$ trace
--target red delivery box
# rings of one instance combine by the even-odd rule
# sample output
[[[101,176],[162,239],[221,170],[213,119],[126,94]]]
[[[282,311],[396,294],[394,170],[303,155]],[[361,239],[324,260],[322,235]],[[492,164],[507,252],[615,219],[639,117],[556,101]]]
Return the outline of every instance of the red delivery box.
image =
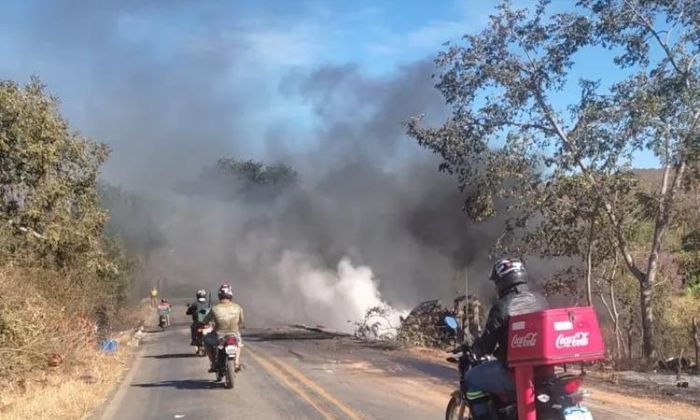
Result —
[[[521,315],[512,316],[509,323],[509,331],[507,355],[508,364],[512,367],[530,365],[549,365],[599,360],[604,358],[604,345],[600,331],[597,317],[593,308],[589,306],[547,310]]]

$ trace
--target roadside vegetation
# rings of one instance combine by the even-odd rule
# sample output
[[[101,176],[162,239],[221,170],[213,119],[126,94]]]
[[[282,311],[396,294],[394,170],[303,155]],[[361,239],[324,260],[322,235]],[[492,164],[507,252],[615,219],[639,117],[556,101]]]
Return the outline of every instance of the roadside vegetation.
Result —
[[[10,81],[0,81],[0,297],[0,385],[4,391],[0,403],[0,415],[17,410],[16,401],[31,401],[31,390],[37,390],[51,381],[69,383],[77,377],[89,377],[88,382],[101,380],[100,376],[89,372],[100,367],[99,361],[106,357],[97,352],[98,341],[134,323],[134,311],[125,311],[131,263],[117,238],[106,234],[107,212],[101,207],[98,185],[99,172],[108,155],[108,147],[75,134],[59,114],[57,100],[47,94],[42,83],[34,79],[24,87]]]
[[[541,1],[528,10],[521,10],[504,1],[494,12],[487,30],[466,34],[460,43],[448,46],[435,60],[439,70],[436,83],[453,113],[440,127],[425,127],[418,116],[407,123],[407,130],[420,144],[443,158],[439,169],[454,175],[467,195],[464,210],[476,221],[504,214],[510,218],[495,251],[573,262],[546,282],[549,294],[570,297],[572,303],[591,303],[600,308],[610,332],[608,339],[613,358],[620,362],[638,359],[651,363],[674,356],[698,356],[697,328],[693,336],[693,319],[700,316],[699,280],[698,197],[700,134],[700,28],[698,3],[692,0],[666,1],[580,0],[575,11],[559,13],[554,2]],[[655,157],[659,170],[641,171],[634,168],[635,159],[642,155]],[[594,56],[597,62],[592,68],[586,60]]]
[[[58,112],[59,100],[49,95],[39,79],[33,79],[25,87],[11,81],[0,81],[0,297],[0,386],[4,390],[0,399],[0,417],[39,418],[45,414],[55,418],[77,418],[87,413],[119,377],[126,357],[124,350],[114,354],[100,352],[100,341],[119,336],[122,349],[129,340],[128,336],[118,334],[143,322],[150,314],[139,299],[146,296],[153,280],[143,278],[142,268],[150,253],[164,245],[165,240],[156,219],[168,205],[99,181],[100,170],[109,155],[108,147],[75,133]],[[179,187],[182,194],[207,194],[225,200],[243,197],[247,200],[269,200],[296,182],[296,173],[286,165],[227,158],[204,169],[199,177]],[[46,406],[35,402],[49,396],[56,402],[46,414],[36,410]]]

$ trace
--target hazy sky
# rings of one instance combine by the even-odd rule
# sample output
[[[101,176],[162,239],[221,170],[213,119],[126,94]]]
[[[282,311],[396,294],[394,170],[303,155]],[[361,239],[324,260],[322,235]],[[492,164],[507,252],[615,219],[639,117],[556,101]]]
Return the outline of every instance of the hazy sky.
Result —
[[[174,166],[179,170],[193,170],[221,155],[264,158],[271,155],[277,157],[313,146],[319,124],[318,99],[297,94],[297,82],[324,68],[352,68],[359,76],[372,79],[379,90],[383,81],[391,82],[406,67],[433,57],[445,41],[458,39],[461,34],[478,30],[486,24],[495,1],[472,0],[416,1],[276,1],[112,0],[102,1],[80,0],[4,0],[0,17],[0,78],[25,82],[31,74],[37,74],[62,101],[62,111],[74,126],[87,135],[112,145],[113,153],[105,174],[118,182],[133,184],[144,178],[158,176],[149,169]],[[611,73],[600,67],[600,57],[583,54],[580,67],[584,73],[599,72],[602,78]],[[647,167],[652,160],[641,156],[637,164]],[[362,112],[363,103],[354,103],[351,112]],[[418,83],[434,83],[427,77]],[[327,98],[340,103],[343,98]],[[164,177],[173,171],[163,170]]]
[[[313,275],[334,287],[344,285],[342,272],[373,274],[382,282],[358,282],[371,287],[363,304],[381,298],[408,307],[423,298],[451,296],[463,283],[453,274],[467,266],[474,272],[474,288],[487,290],[488,248],[501,233],[502,220],[472,225],[460,210],[463,200],[454,180],[437,172],[438,158],[406,137],[402,121],[424,112],[428,124],[438,124],[446,112],[443,99],[434,87],[432,60],[445,42],[483,29],[496,2],[480,0],[400,1],[342,1],[102,0],[4,0],[0,12],[0,78],[25,82],[36,73],[61,100],[61,110],[75,129],[112,147],[112,155],[103,172],[108,181],[167,196],[173,183],[187,178],[222,156],[290,161],[307,184],[272,204],[259,207],[244,202],[224,203],[202,196],[169,198],[154,218],[167,235],[166,244],[152,260],[154,269],[178,284],[194,288],[194,282],[234,281],[253,300]],[[575,88],[577,77],[600,78],[608,85],[619,74],[600,53],[582,52],[570,85]],[[318,301],[291,291],[279,294],[279,308],[298,316]],[[560,106],[580,95],[575,89],[553,96]],[[140,224],[128,211],[122,218],[137,231]],[[653,160],[640,156],[636,165],[649,166]],[[343,271],[339,262],[347,260],[356,267]],[[566,7],[570,1],[553,1],[557,7]],[[362,307],[351,304],[345,316]],[[550,265],[543,265],[542,274],[551,271]]]

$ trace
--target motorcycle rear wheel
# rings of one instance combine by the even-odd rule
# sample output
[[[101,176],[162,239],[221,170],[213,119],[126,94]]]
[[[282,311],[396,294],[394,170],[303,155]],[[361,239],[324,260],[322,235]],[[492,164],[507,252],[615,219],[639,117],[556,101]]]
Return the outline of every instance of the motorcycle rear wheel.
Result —
[[[454,391],[448,403],[446,410],[445,419],[448,420],[471,420],[469,409],[466,403],[463,399],[459,391]]]
[[[235,377],[235,364],[232,360],[230,362],[226,364],[225,379],[225,388],[227,389],[231,389],[234,387]]]

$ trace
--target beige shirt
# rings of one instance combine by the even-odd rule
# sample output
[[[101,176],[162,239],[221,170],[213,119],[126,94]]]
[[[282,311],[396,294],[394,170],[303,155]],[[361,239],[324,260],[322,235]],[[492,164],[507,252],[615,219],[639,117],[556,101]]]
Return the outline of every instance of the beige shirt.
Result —
[[[215,305],[206,317],[205,322],[213,321],[215,324],[215,331],[220,334],[238,334],[243,326],[244,322],[243,310],[241,306],[233,302],[221,302]]]

